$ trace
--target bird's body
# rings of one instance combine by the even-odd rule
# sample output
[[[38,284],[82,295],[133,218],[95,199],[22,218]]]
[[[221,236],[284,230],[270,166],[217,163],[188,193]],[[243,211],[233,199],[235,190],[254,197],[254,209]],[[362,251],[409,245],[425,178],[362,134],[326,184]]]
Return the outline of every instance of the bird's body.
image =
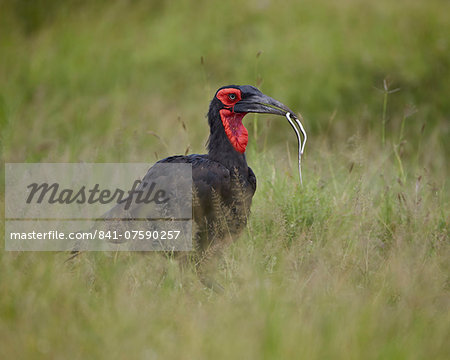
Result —
[[[186,156],[174,156],[158,161],[159,164],[164,163],[174,164],[183,163],[192,165],[192,177],[194,193],[193,204],[193,217],[195,228],[193,239],[196,252],[203,253],[215,246],[227,236],[236,237],[242,230],[246,224],[250,209],[252,198],[256,189],[256,178],[252,170],[247,165],[245,158],[241,162],[239,168],[232,163],[227,166],[210,158],[209,154],[201,155],[194,154]],[[144,177],[143,182],[151,180]]]

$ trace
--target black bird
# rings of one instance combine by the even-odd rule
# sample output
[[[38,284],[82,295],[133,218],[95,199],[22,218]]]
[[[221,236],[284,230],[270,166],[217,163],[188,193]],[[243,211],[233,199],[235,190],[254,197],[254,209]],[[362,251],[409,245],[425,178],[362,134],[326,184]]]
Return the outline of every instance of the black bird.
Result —
[[[210,129],[210,133],[207,145],[208,153],[203,155],[194,154],[185,156],[173,156],[160,160],[157,164],[170,163],[186,163],[192,165],[192,178],[194,191],[193,210],[194,229],[193,233],[194,259],[200,274],[208,273],[206,265],[219,254],[224,247],[236,238],[246,225],[253,196],[256,189],[256,178],[254,173],[247,163],[245,153],[248,140],[248,133],[242,122],[244,116],[248,113],[265,113],[285,116],[287,113],[294,114],[289,108],[275,99],[265,95],[255,87],[247,85],[241,86],[232,85],[219,88],[210,104],[207,116]],[[142,183],[150,183],[161,175],[153,166],[142,180]],[[107,214],[106,218],[120,218],[121,208],[119,204]],[[207,278],[201,276],[202,280],[208,284]],[[133,215],[133,208],[128,211]]]
[[[287,112],[294,114],[288,107],[276,100],[264,94],[255,87],[247,85],[241,86],[232,85],[219,88],[210,104],[207,116],[210,129],[210,133],[207,145],[208,153],[203,155],[194,154],[185,156],[174,156],[158,161],[158,163],[187,163],[192,164],[192,176],[196,200],[193,205],[193,219],[196,226],[196,231],[193,235],[193,240],[196,251],[196,263],[202,265],[222,250],[224,246],[234,240],[245,227],[250,210],[252,199],[256,189],[256,178],[254,173],[247,163],[245,153],[248,140],[248,133],[242,122],[244,116],[248,113],[266,113],[285,116]],[[143,182],[150,181],[154,175],[150,169]]]

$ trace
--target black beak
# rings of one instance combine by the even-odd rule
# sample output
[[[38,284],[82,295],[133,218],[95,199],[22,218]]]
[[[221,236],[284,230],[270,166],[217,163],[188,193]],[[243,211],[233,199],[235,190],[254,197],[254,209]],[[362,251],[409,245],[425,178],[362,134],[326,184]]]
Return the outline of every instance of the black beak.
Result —
[[[285,116],[288,111],[291,115],[295,113],[285,105],[278,101],[270,97],[263,94],[253,94],[238,102],[234,107],[234,112],[243,113],[266,113]]]

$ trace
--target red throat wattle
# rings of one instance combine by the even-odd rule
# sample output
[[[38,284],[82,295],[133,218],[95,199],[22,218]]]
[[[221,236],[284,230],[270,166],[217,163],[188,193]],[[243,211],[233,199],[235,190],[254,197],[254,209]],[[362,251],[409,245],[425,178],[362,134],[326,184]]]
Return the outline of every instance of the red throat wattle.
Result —
[[[220,116],[227,136],[230,142],[233,146],[235,150],[241,153],[245,152],[248,141],[248,133],[247,129],[243,126],[242,120],[246,113],[236,113],[228,109],[221,109],[220,112]]]

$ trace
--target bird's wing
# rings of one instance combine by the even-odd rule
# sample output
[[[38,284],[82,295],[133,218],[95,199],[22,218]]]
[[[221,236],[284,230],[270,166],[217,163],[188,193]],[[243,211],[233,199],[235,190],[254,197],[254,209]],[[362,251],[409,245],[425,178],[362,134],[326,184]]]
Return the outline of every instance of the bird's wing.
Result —
[[[254,194],[255,190],[256,192],[257,182],[256,177],[253,171],[249,166],[248,169],[248,173],[249,171],[248,180],[252,188]]]
[[[208,208],[206,202],[210,201],[212,194],[217,193],[220,197],[225,198],[229,195],[231,185],[230,176],[230,172],[226,167],[219,163],[211,160],[205,155],[200,155],[195,154],[187,156],[172,156],[159,161],[147,171],[135,193],[142,191],[145,196],[151,187],[152,183],[160,184],[164,185],[164,189],[179,189],[179,182],[183,181],[184,186],[188,180],[185,173],[183,173],[183,169],[179,170],[175,167],[164,167],[165,164],[190,164],[192,167],[192,188],[189,188],[189,196],[184,197],[177,193],[177,206],[184,207],[190,204],[180,203],[182,201],[191,201],[192,191],[197,197],[200,202],[200,206],[204,205]],[[128,197],[120,204],[118,204],[103,216],[105,219],[142,218],[152,218],[170,216],[178,213],[173,208],[168,208],[168,204],[162,205],[131,202],[131,204],[127,210],[126,205],[129,199]],[[185,185],[182,190],[187,190]],[[172,202],[172,207],[176,205]]]
[[[134,194],[129,196],[106,213],[102,218],[109,219],[143,219],[166,218],[187,218],[191,216],[190,210],[192,193],[191,182],[191,173],[186,171],[186,167],[180,167],[168,166],[168,164],[181,163],[189,164],[189,161],[181,161],[188,157],[178,156],[174,156],[159,161],[149,169],[134,192]],[[159,190],[164,190],[164,196],[160,198],[155,198]],[[166,202],[152,201],[153,200],[164,200],[164,198],[171,200]],[[136,201],[138,196],[147,201]],[[189,212],[183,211],[183,209],[189,209]]]

